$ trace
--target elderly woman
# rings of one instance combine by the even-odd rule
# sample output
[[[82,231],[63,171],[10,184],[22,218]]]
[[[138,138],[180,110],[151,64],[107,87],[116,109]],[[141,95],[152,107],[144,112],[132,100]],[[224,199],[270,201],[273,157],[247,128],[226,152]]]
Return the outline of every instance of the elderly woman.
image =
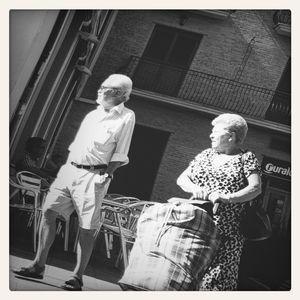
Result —
[[[247,133],[248,127],[246,122],[241,116],[234,114],[222,114],[212,121],[213,129],[210,135],[211,143],[211,148],[205,150],[198,154],[185,171],[181,174],[177,180],[177,184],[185,191],[193,194],[194,198],[207,199],[211,201],[215,204],[214,219],[220,234],[221,242],[217,253],[212,263],[203,278],[200,284],[200,290],[237,290],[237,283],[239,266],[244,240],[239,228],[242,213],[244,209],[244,203],[251,200],[261,193],[261,173],[258,161],[254,153],[241,150],[242,145]]]

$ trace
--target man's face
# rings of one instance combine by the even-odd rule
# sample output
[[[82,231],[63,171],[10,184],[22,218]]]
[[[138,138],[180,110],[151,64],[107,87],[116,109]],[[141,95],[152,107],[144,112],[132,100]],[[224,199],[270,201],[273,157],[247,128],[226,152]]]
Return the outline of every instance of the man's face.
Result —
[[[96,102],[104,107],[104,109],[108,109],[108,110],[121,103],[126,99],[125,96],[126,90],[121,88],[120,84],[114,84],[111,82],[107,81],[102,84],[98,91],[98,96]]]

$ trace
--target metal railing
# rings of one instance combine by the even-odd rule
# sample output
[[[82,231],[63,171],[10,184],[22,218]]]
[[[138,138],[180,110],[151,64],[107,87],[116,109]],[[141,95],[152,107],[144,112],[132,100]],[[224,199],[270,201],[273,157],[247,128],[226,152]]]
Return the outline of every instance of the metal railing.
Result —
[[[279,93],[272,90],[243,83],[217,76],[192,70],[188,70],[170,65],[158,63],[153,61],[132,56],[126,68],[125,73],[133,79],[135,88],[155,92],[160,94],[178,98],[185,101],[189,101],[204,106],[235,112],[259,119],[267,119],[271,120],[272,114],[276,113],[276,121],[279,116],[278,122],[285,124],[290,124],[290,116],[291,112],[290,105],[290,94]]]

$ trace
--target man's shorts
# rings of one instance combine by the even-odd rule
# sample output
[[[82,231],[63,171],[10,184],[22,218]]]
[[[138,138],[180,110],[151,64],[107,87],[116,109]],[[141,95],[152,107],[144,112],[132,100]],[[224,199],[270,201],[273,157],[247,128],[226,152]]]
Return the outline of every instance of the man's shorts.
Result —
[[[85,229],[97,229],[100,221],[100,210],[103,200],[103,199],[107,192],[111,179],[107,179],[105,183],[99,184],[100,178],[99,170],[93,170],[95,171],[81,169],[77,168],[69,163],[65,163],[60,169],[55,180],[51,186],[43,207],[43,213],[48,209],[55,211],[66,219],[68,219],[73,211],[76,210],[79,222],[79,226]]]

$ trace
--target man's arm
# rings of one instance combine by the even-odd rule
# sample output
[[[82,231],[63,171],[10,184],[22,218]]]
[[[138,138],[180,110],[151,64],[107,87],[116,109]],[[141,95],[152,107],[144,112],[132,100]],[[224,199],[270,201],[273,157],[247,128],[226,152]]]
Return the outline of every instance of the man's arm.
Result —
[[[100,182],[104,182],[106,180],[110,177],[111,178],[116,169],[123,165],[127,164],[129,161],[127,154],[128,155],[134,128],[135,124],[135,117],[134,112],[131,116],[124,125],[124,126],[120,135],[118,139],[118,141],[114,154],[113,154],[110,162],[109,163],[105,173],[108,175],[101,176],[101,178]]]
[[[129,162],[128,155],[129,150],[133,133],[135,124],[135,116],[133,112],[132,113],[124,125],[120,133],[117,138],[117,144],[114,152],[110,161],[111,162],[121,162],[121,165],[125,165]]]
[[[109,163],[105,173],[106,173],[110,176],[112,176],[115,170],[120,167],[123,163],[124,162],[114,161]]]

